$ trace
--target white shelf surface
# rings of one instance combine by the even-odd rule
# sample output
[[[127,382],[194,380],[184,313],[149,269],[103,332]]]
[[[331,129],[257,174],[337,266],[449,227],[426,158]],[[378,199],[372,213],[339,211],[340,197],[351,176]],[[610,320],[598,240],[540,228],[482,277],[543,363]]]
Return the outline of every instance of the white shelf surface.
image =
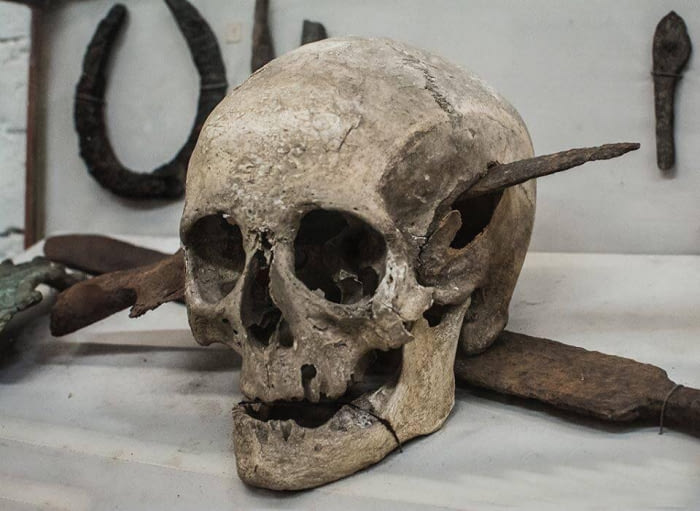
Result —
[[[668,429],[662,437],[654,427],[616,427],[553,412],[548,408],[458,388],[455,409],[441,431],[410,443],[374,467],[343,480],[311,491],[283,494],[248,488],[237,478],[231,440],[231,407],[242,398],[238,390],[239,357],[224,347],[199,347],[191,338],[183,305],[168,304],[134,321],[123,312],[59,340],[50,336],[46,314],[16,330],[13,348],[0,359],[0,510],[89,510],[362,509],[367,510],[482,509],[700,509],[700,439]],[[512,305],[509,329],[632,358],[664,367],[673,381],[700,388],[700,256],[661,256],[529,253]],[[178,245],[175,239],[131,238],[140,244],[171,250]],[[24,258],[40,252],[35,246]]]

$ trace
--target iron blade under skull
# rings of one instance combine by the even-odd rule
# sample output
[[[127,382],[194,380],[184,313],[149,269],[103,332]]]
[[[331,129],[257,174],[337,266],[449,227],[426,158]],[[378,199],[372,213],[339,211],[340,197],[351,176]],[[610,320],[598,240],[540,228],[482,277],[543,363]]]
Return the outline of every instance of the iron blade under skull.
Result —
[[[454,403],[454,360],[457,347],[469,353],[484,351],[506,324],[508,305],[528,246],[534,214],[535,181],[476,196],[468,190],[488,173],[492,162],[505,163],[533,156],[526,127],[515,110],[483,81],[435,56],[393,41],[352,38],[326,40],[302,47],[267,64],[220,102],[204,126],[189,166],[181,235],[186,257],[186,295],[190,325],[199,344],[226,343],[242,355],[240,384],[247,401],[234,409],[234,445],[239,475],[249,484],[275,489],[303,489],[333,481],[379,461],[406,440],[440,429]]]

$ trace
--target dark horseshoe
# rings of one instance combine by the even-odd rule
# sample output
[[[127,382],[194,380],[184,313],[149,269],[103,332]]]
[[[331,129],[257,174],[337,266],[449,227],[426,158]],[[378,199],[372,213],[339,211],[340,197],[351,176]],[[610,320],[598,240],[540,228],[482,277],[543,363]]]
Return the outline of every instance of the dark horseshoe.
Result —
[[[107,81],[107,65],[117,36],[125,20],[127,12],[125,5],[115,4],[99,24],[87,48],[83,62],[83,72],[76,89],[74,114],[75,126],[79,137],[80,153],[88,168],[89,173],[105,188],[122,197],[140,199],[164,198],[169,200],[183,196],[188,162],[204,122],[209,114],[225,95],[228,85],[220,49],[212,30],[196,9],[187,0],[165,0],[185,38],[200,77],[200,88],[197,111],[194,123],[186,142],[172,160],[149,173],[135,172],[125,167],[115,154],[107,135],[104,111],[104,98]]]

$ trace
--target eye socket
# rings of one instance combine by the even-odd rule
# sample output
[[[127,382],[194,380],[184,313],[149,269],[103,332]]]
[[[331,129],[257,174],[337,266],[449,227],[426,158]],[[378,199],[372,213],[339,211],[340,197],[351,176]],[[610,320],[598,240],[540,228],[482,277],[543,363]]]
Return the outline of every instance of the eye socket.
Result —
[[[494,212],[502,196],[502,191],[492,193],[470,198],[458,198],[452,206],[452,209],[460,212],[462,224],[451,243],[452,248],[460,249],[465,247],[485,229],[491,221]]]
[[[222,214],[206,216],[196,221],[188,231],[183,241],[188,253],[188,257],[199,293],[203,300],[209,303],[216,303],[228,294],[234,287],[244,268],[245,262],[245,252],[243,246],[241,230],[226,216]]]
[[[337,211],[318,209],[308,213],[303,217],[294,243],[295,255],[295,274],[310,290],[322,292],[324,297],[331,302],[342,304],[351,304],[373,295],[384,275],[386,254],[386,243],[381,234],[365,222],[353,215]]]

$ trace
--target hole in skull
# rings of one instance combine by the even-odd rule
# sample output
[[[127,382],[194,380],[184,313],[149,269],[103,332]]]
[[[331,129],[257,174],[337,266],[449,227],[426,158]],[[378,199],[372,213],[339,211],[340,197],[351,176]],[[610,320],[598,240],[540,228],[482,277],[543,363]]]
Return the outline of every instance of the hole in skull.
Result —
[[[183,238],[183,243],[186,248],[199,293],[203,300],[209,303],[216,303],[229,293],[233,289],[243,270],[245,262],[245,252],[243,246],[241,230],[227,215],[217,214],[203,217],[195,222]]]
[[[308,382],[314,378],[317,374],[315,366],[311,364],[304,364],[301,368],[301,374],[303,382]]]
[[[353,382],[346,392],[346,395],[352,399],[375,391],[384,385],[392,386],[396,384],[402,368],[403,351],[402,347],[385,351],[375,349],[368,352],[362,357],[355,367],[355,371],[352,377]]]
[[[471,198],[458,198],[451,208],[460,212],[462,224],[451,243],[451,247],[456,249],[463,248],[467,245],[488,226],[495,210],[502,196],[502,192],[500,191],[495,193],[487,194]]]
[[[273,301],[269,292],[269,265],[263,253],[258,250],[252,258],[244,286],[241,310],[241,319],[251,339],[267,346],[275,338],[284,346],[293,346],[293,338],[287,322],[282,318],[282,314]]]
[[[435,303],[428,309],[423,313],[423,317],[427,320],[429,326],[434,327],[440,324],[443,320],[444,316],[450,309],[448,305],[443,305]]]
[[[335,303],[351,304],[373,295],[383,277],[386,252],[386,245],[382,236],[373,228],[363,221],[353,215],[336,211],[318,209],[308,213],[303,217],[295,241],[295,274],[311,290],[320,292],[328,300]]]
[[[278,341],[281,346],[288,347],[293,347],[294,339],[289,325],[283,317],[277,329],[278,337]]]
[[[396,385],[402,366],[403,348],[399,348],[387,351],[373,350],[364,355],[357,364],[353,378],[353,382],[343,396],[334,400],[323,399],[319,402],[311,402],[307,400],[291,401],[275,401],[270,403],[250,402],[244,405],[246,412],[252,417],[260,421],[279,420],[292,420],[300,426],[307,428],[315,428],[323,425],[329,420],[346,404],[361,396],[378,390],[383,386],[391,387]],[[317,376],[316,367],[310,364],[302,365],[302,382],[306,383]]]
[[[260,242],[263,248],[264,249],[268,251],[272,249],[272,244],[269,238],[269,234],[266,232],[261,232],[260,235]]]
[[[305,364],[301,366],[301,378],[302,386],[304,390],[304,394],[308,401],[315,401],[312,397],[311,382],[315,377],[317,373],[315,366],[311,364]]]

